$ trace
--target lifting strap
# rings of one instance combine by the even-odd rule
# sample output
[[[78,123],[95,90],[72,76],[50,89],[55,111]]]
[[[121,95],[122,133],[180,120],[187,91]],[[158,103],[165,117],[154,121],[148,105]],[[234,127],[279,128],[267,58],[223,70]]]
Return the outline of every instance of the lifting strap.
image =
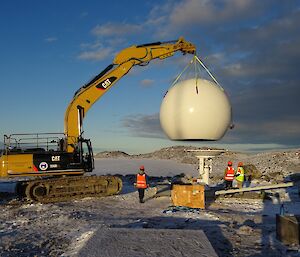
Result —
[[[199,72],[200,74],[200,69],[198,64],[200,64],[203,68],[208,74],[215,83],[219,86],[222,91],[224,91],[224,90],[221,85],[220,85],[216,79],[202,61],[195,55],[194,55],[192,59],[186,66],[183,70],[176,78],[172,84],[171,87],[176,84],[185,71],[193,64],[195,65],[195,72],[196,82],[197,84],[198,74]]]

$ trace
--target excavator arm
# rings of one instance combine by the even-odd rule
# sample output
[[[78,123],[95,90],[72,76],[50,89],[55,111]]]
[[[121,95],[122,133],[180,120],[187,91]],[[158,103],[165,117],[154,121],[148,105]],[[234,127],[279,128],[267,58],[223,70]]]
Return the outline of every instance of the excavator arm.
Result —
[[[183,38],[179,38],[179,41],[163,42],[159,42],[130,47],[123,50],[117,54],[112,64],[94,78],[88,83],[79,89],[75,94],[65,113],[64,127],[64,131],[66,138],[66,142],[65,147],[67,152],[74,152],[76,146],[82,135],[82,123],[86,114],[93,104],[103,96],[116,82],[130,71],[133,66],[138,65],[144,66],[154,59],[163,59],[172,56],[176,51],[180,51],[184,54],[188,53],[191,54],[195,54],[196,49],[194,45],[188,42]]]

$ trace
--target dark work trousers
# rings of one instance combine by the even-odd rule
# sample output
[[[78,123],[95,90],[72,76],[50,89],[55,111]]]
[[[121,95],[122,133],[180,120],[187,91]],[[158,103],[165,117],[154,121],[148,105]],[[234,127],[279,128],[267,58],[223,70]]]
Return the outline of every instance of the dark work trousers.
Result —
[[[139,198],[140,203],[143,203],[144,202],[143,198],[144,200],[144,195],[145,189],[143,188],[138,188]]]
[[[233,188],[232,187],[232,185],[233,181],[229,181],[225,180],[225,189]]]

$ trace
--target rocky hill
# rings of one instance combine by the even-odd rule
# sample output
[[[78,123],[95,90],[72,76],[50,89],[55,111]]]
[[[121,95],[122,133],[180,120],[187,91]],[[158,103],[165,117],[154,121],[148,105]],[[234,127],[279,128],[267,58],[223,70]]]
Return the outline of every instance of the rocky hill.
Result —
[[[124,152],[120,151],[102,151],[104,152],[100,152],[95,155],[95,158],[130,158],[130,155]]]
[[[270,151],[255,154],[251,153],[227,151],[213,159],[213,175],[215,179],[221,179],[223,176],[223,172],[229,160],[233,162],[235,168],[238,162],[243,162],[247,172],[255,178],[259,178],[268,181],[273,181],[280,182],[285,181],[293,177],[300,175],[300,149],[295,150],[277,151],[276,152]],[[217,149],[205,147],[200,148],[191,146],[174,146],[161,149],[150,153],[134,155],[130,155],[126,153],[118,151],[106,152],[97,153],[96,158],[126,158],[139,159],[143,158],[156,159],[166,159],[173,160],[180,163],[184,163],[198,165],[198,160],[193,152],[189,152],[188,150],[193,150],[200,149],[204,150],[209,149]]]
[[[218,149],[216,148],[200,147],[186,146],[171,146],[173,147],[168,147],[160,149],[150,153],[131,155],[121,151],[106,151],[95,154],[95,158],[132,158],[137,159],[135,158],[164,159],[168,159],[177,161],[181,163],[196,164],[198,163],[198,160],[193,152],[189,152],[189,150],[197,150]],[[222,150],[226,151],[223,149],[219,149],[217,150]]]
[[[188,151],[191,150],[205,150],[212,149],[210,150],[215,150],[218,148],[212,148],[204,147],[198,148],[200,147],[186,146],[173,146],[171,147],[163,148],[159,150],[149,153],[136,155],[132,155],[133,158],[142,158],[163,159],[169,159],[177,161],[181,163],[196,164],[198,163],[198,159],[195,157],[195,153],[191,152]],[[219,149],[217,150],[222,150],[226,151],[223,149]]]

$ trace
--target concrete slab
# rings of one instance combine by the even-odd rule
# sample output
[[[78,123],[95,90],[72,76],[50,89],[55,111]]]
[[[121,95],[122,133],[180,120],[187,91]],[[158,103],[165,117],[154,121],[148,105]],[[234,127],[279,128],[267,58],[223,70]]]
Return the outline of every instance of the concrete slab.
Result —
[[[114,256],[115,257],[150,257],[173,256],[171,257],[195,256],[216,257],[217,255],[205,234],[202,230],[189,230],[167,229],[138,229],[116,228],[108,228],[106,229],[99,229],[90,239],[77,255],[81,257],[91,256],[108,257]]]

